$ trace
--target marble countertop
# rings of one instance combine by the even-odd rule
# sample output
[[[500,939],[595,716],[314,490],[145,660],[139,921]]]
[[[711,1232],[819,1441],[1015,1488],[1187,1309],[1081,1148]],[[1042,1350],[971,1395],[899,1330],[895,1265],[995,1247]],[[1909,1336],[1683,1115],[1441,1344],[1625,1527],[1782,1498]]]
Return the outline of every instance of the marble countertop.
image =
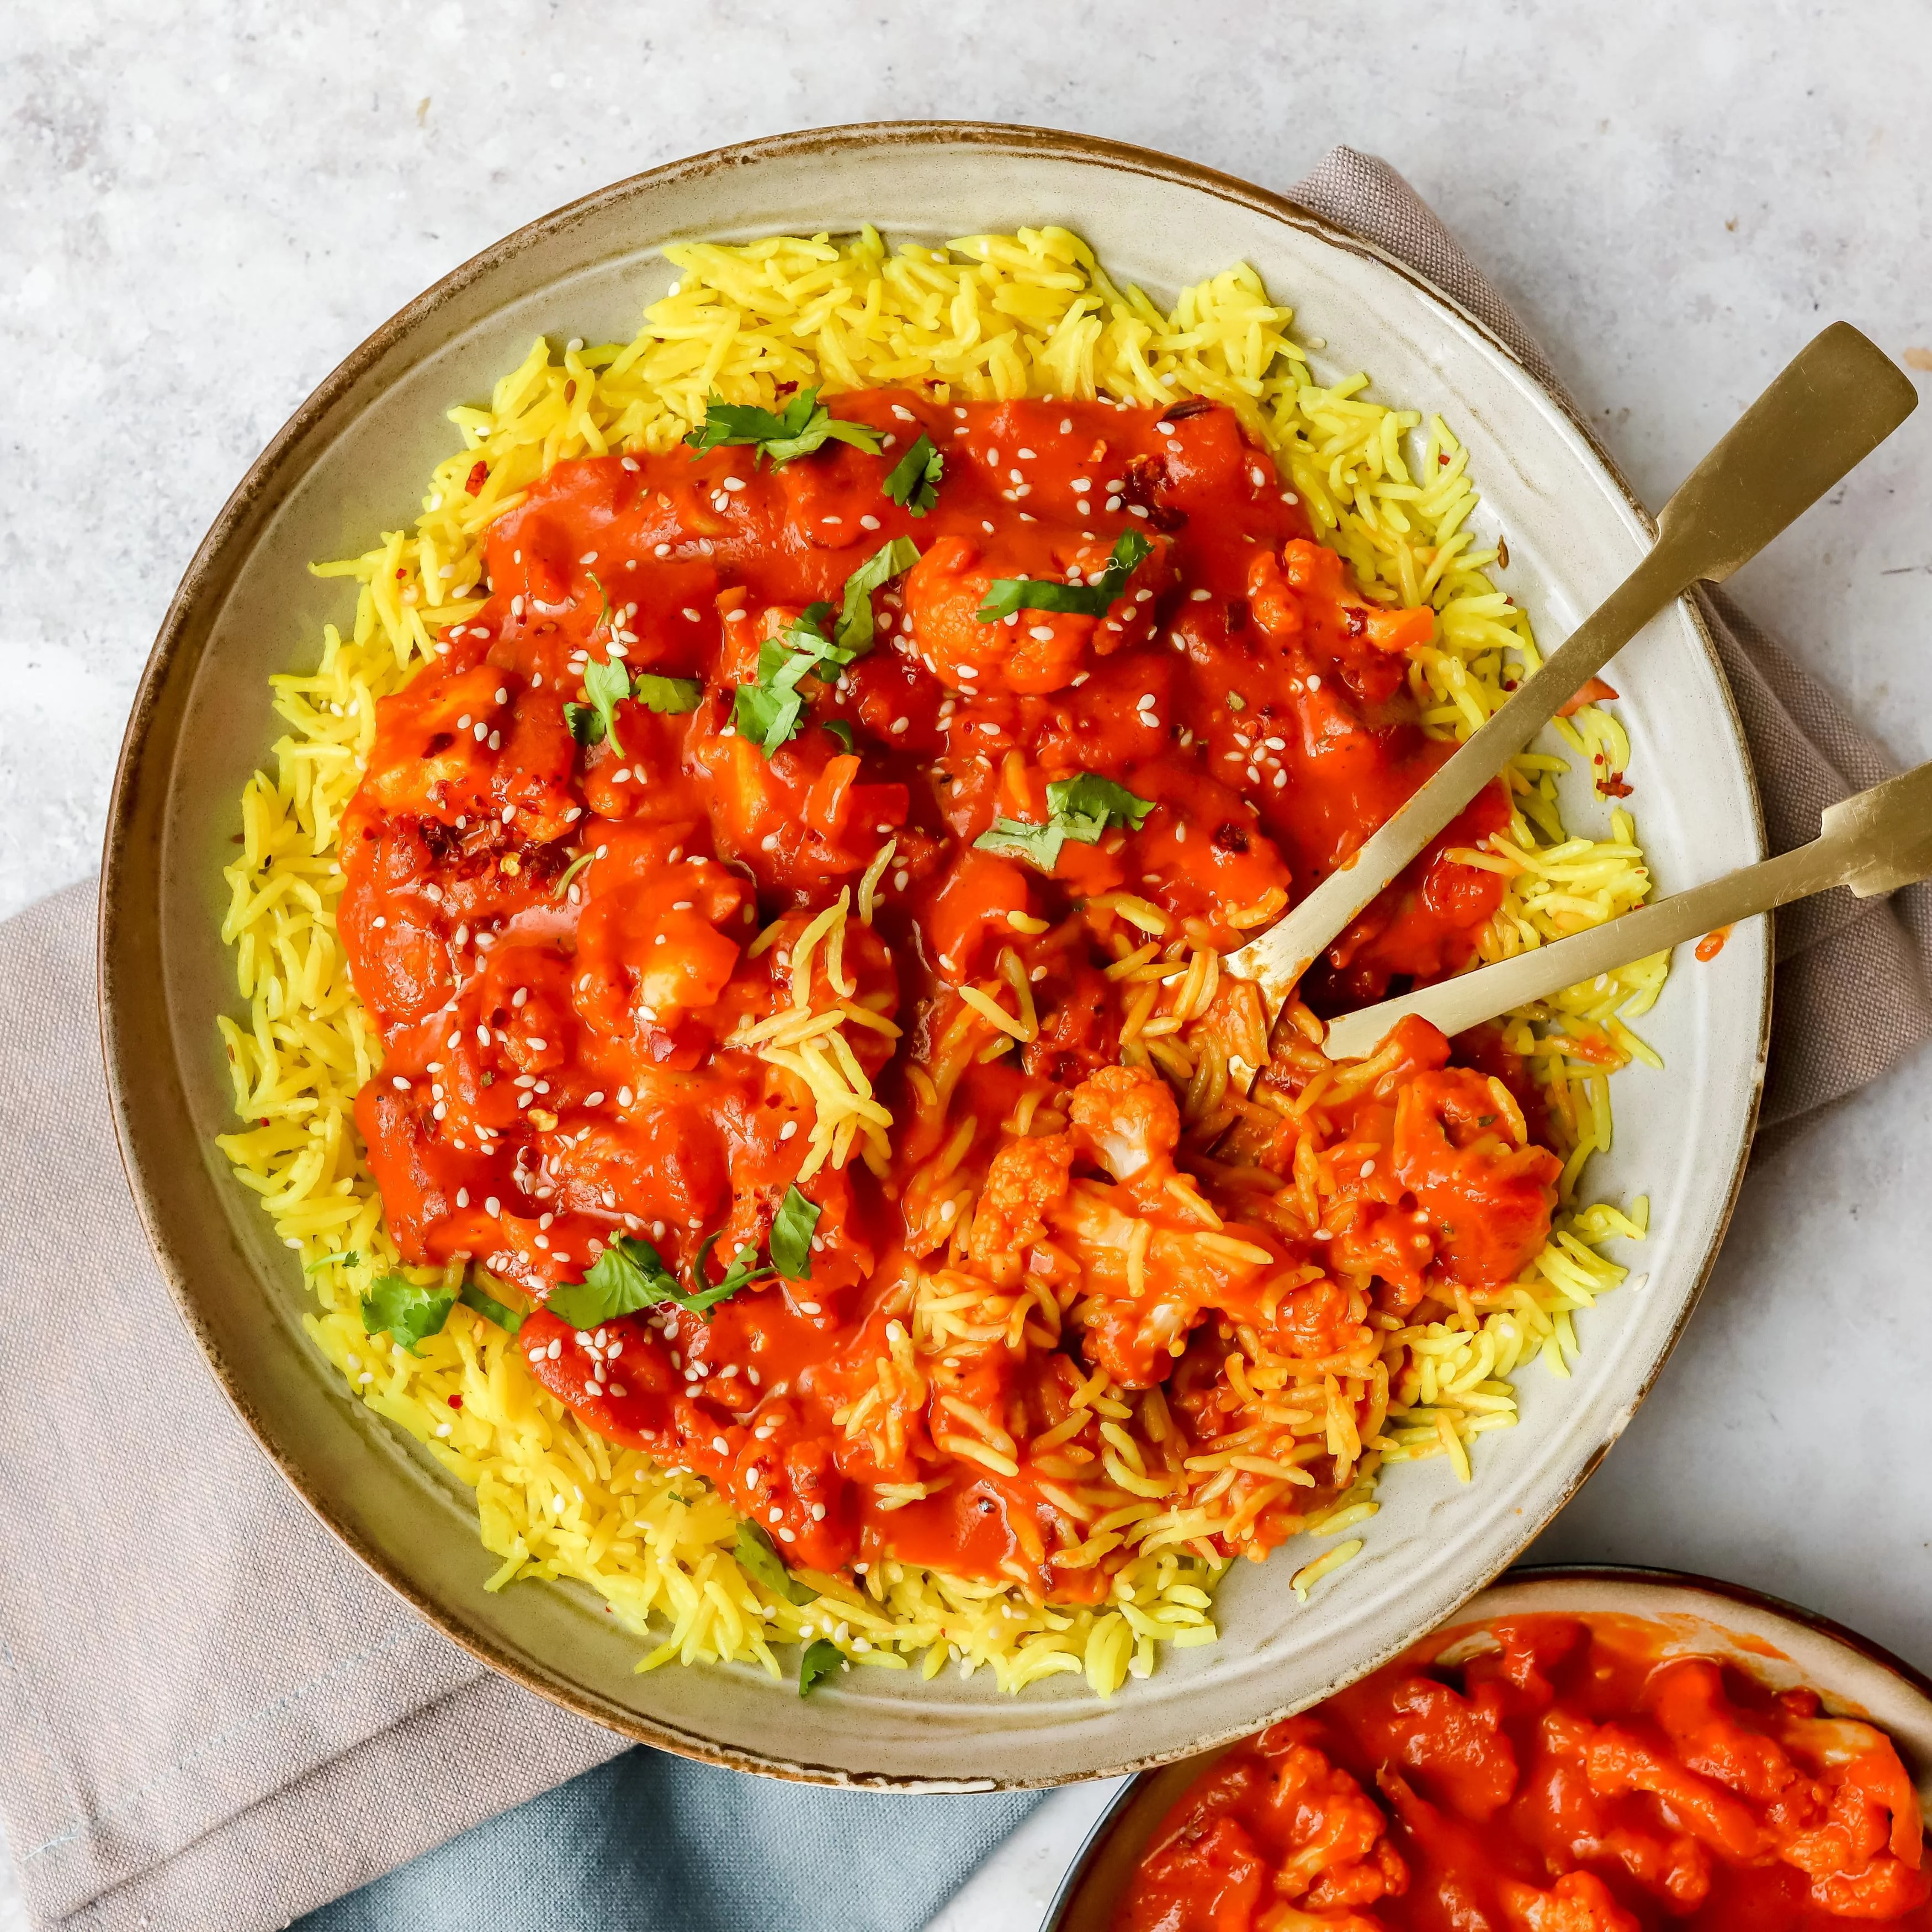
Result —
[[[1642,493],[1658,502],[1779,364],[1826,320],[1849,318],[1897,358],[1932,368],[1932,15],[1916,4],[1652,0],[1588,10],[1532,0],[1458,10],[1405,0],[1365,8],[959,0],[943,10],[824,0],[808,10],[755,0],[622,10],[573,0],[349,0],[325,10],[76,0],[0,12],[0,914],[92,871],[123,716],[162,610],[197,540],[248,463],[301,398],[358,340],[419,290],[502,233],[560,202],[660,161],[758,134],[863,119],[952,116],[1076,128],[1179,152],[1268,185],[1286,184],[1338,140],[1381,154],[1408,175],[1538,333]],[[1932,1060],[1922,1054],[1754,1174],[1702,1311],[1636,1422],[1535,1554],[1676,1564],[1756,1586],[1828,1612],[1932,1669],[1932,1510],[1916,1442],[1932,1235]],[[1932,752],[1932,410],[1925,412],[1735,582],[1736,592],[1904,759]]]

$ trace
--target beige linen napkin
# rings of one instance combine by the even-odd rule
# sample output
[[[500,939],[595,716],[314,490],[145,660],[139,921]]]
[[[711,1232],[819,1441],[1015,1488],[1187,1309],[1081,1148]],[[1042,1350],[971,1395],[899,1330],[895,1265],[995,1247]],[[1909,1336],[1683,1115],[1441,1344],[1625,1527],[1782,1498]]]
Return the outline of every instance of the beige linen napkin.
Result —
[[[277,1926],[615,1752],[620,1742],[482,1670],[365,1574],[310,1516],[245,1435],[176,1318],[128,1202],[110,1126],[95,1030],[92,887],[77,886],[0,927],[0,1815],[37,1924],[92,1928]],[[1924,962],[1932,957],[1932,896],[1920,887],[1886,905],[1819,901],[1780,924],[1776,1044],[1765,1124],[1782,1134],[1875,1076],[1932,1030]],[[1892,768],[1828,695],[1726,602],[1706,608],[1750,736],[1774,848],[1812,836],[1820,807]],[[1552,389],[1557,380],[1493,291],[1400,178],[1380,163],[1339,148],[1292,192],[1305,203],[1419,268],[1505,340]]]
[[[0,926],[0,1802],[8,1844],[37,1925],[256,1930],[283,1923],[622,1749],[623,1741],[534,1696],[460,1652],[344,1552],[262,1456],[211,1378],[152,1260],[120,1170],[102,1076],[94,1000],[94,887],[90,881]]]

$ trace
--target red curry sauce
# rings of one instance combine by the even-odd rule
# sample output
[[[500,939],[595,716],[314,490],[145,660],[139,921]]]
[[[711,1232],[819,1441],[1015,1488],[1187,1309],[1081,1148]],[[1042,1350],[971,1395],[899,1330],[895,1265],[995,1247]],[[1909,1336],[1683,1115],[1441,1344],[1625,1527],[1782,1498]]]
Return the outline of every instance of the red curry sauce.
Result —
[[[1493,1642],[1456,1666],[1435,1660],[1461,1652],[1454,1632],[1439,1633],[1353,1688],[1233,1748],[1200,1775],[1157,1828],[1114,1922],[1120,1932],[1647,1932],[1669,1925],[1733,1932],[1803,1932],[1849,1921],[1932,1927],[1918,1796],[1890,1738],[1868,1724],[1825,1716],[1812,1690],[1772,1692],[1742,1672],[1704,1657],[1666,1655],[1664,1630],[1631,1617],[1543,1614],[1496,1624]]]
[[[1291,1210],[1222,1203],[1229,1234],[1270,1257],[1128,1293],[1105,1233],[1063,1234],[1070,1186],[1167,1228],[1186,1224],[1168,1184],[1182,1174],[1216,1202],[1210,1168],[1180,1144],[1174,1094],[1148,1067],[1119,1067],[1124,992],[1107,972],[1141,936],[1097,900],[1125,890],[1215,950],[1239,942],[1232,919],[1298,898],[1350,854],[1446,755],[1418,724],[1407,656],[1432,637],[1432,613],[1383,610],[1360,596],[1230,410],[1030,401],[956,406],[884,391],[839,396],[837,412],[884,433],[878,454],[838,444],[775,467],[741,447],[560,462],[489,533],[489,602],[380,712],[366,778],[344,821],[340,935],[386,1056],[356,1109],[393,1238],[410,1263],[470,1258],[537,1302],[520,1336],[535,1374],[599,1435],[706,1475],[783,1541],[785,1558],[830,1571],[883,1551],[1066,1598],[1102,1587],[1052,1560],[1078,1533],[1034,1478],[951,1454],[918,1414],[889,1456],[835,1427],[893,1347],[892,1300],[909,1273],[907,1178],[965,1121],[964,1169],[984,1176],[974,1253],[1024,1252],[1064,1299],[1085,1270],[1072,1326],[926,1364],[933,1415],[950,1395],[1024,1438],[1060,1423],[1091,1362],[1130,1390],[1168,1378],[1186,1449],[1229,1426],[1226,1320],[1262,1320],[1266,1280],[1286,1267],[1321,1279],[1264,1304],[1279,1346],[1316,1360],[1367,1338],[1373,1311],[1510,1281],[1547,1234],[1558,1161],[1499,1121],[1497,1078],[1534,1099],[1492,1042],[1468,1065],[1418,1022],[1381,1083],[1335,1119],[1351,1150],[1346,1226],[1317,1229]],[[759,1246],[806,1158],[811,1096],[727,1040],[788,1004],[789,946],[895,841],[874,921],[848,920],[842,966],[853,1000],[889,1025],[853,1032],[853,1053],[896,1123],[888,1158],[821,1164],[802,1183],[819,1212],[809,1282],[761,1281],[702,1317],[646,1310],[582,1334],[540,1306],[623,1232],[646,1238],[687,1278],[703,1242]],[[1338,942],[1306,997],[1331,1009],[1466,965],[1502,882],[1444,856],[1507,822],[1502,789],[1492,788]],[[807,676],[804,727],[770,756],[733,727],[733,688],[755,676],[759,645],[897,536],[922,554],[873,597],[877,646],[828,682]],[[1084,771],[1117,780],[1153,808],[1141,828],[1066,846],[1052,874],[973,844],[996,817],[1042,819],[1048,781]],[[1038,1012],[1037,1035],[1001,1058],[995,1032],[935,1118],[910,1073],[962,1010],[959,990],[1014,954]],[[1153,544],[1106,616],[1030,610],[987,625],[975,616],[993,578],[1097,577],[1123,530]],[[566,721],[589,663],[612,658],[705,687],[688,714],[619,704],[613,740],[581,748]],[[923,428],[945,458],[936,506],[921,518],[887,499],[881,481]],[[1034,1106],[1061,1130],[1010,1147],[1000,1128]],[[919,1481],[945,1494],[881,1510],[874,1485]],[[821,947],[809,970],[814,1000],[836,993]]]

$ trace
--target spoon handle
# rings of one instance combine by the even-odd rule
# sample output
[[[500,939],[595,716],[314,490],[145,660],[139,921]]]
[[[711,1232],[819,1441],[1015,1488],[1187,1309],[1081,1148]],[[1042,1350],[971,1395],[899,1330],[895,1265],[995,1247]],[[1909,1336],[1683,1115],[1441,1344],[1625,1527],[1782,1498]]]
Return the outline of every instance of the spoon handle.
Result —
[[[1322,1048],[1331,1059],[1356,1059],[1373,1052],[1400,1019],[1414,1013],[1450,1035],[1690,939],[1796,900],[1844,884],[1861,898],[1886,892],[1932,874],[1932,763],[1927,763],[1827,809],[1816,841],[1624,914],[1595,928],[1408,994],[1343,1016],[1329,1024]]]
[[[1387,823],[1280,922],[1224,959],[1225,970],[1258,984],[1270,1018],[1308,967],[1390,880],[1437,836],[1625,643],[1696,580],[1723,580],[1828,490],[1898,428],[1917,404],[1912,382],[1856,328],[1840,321],[1826,328],[1802,351],[1685,480],[1660,513],[1658,542],[1628,577]]]

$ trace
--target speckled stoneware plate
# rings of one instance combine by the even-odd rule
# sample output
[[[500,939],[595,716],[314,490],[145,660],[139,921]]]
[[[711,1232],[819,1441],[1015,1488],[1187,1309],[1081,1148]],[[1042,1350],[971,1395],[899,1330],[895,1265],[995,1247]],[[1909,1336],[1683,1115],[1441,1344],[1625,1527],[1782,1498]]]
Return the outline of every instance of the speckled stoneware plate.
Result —
[[[1587,434],[1498,342],[1417,277],[1277,196],[1180,160],[1074,136],[986,126],[913,124],[801,134],[723,151],[644,174],[534,223],[457,271],[380,330],[315,392],[242,481],[193,562],[146,671],[116,779],[103,888],[101,970],[105,1052],[128,1171],[154,1247],[218,1378],[290,1482],[356,1553],[460,1644],[539,1691],[647,1742],[723,1762],[807,1778],[932,1788],[1052,1783],[1172,1760],[1308,1702],[1397,1651],[1498,1574],[1570,1495],[1628,1421],[1678,1334],[1711,1263],[1737,1187],[1756,1104],[1768,1013],[1768,960],[1762,921],[1744,928],[1709,966],[1683,965],[1645,1027],[1668,1066],[1619,1078],[1616,1151],[1592,1168],[1592,1188],[1616,1200],[1649,1193],[1652,1234],[1622,1256],[1641,1277],[1580,1322],[1584,1360],[1568,1384],[1535,1370],[1524,1378],[1521,1427],[1484,1438],[1472,1486],[1439,1460],[1394,1473],[1363,1555],[1301,1606],[1287,1587],[1298,1552],[1234,1568],[1220,1594],[1220,1642],[1179,1654],[1106,1703],[1063,1678],[1009,1699],[979,1678],[856,1672],[807,1701],[748,1667],[632,1671],[640,1647],[570,1588],[526,1584],[490,1596],[470,1497],[345,1391],[298,1327],[306,1294],[291,1258],[212,1144],[230,1123],[230,1089],[213,1016],[237,1007],[231,962],[218,937],[238,791],[274,739],[266,679],[311,659],[321,624],[350,614],[350,590],[310,577],[309,560],[355,554],[411,514],[428,470],[451,446],[447,407],[482,394],[537,334],[625,338],[672,278],[664,242],[880,226],[893,236],[928,239],[1050,222],[1081,230],[1114,271],[1161,296],[1240,258],[1293,305],[1325,380],[1369,369],[1382,396],[1443,414],[1469,446],[1484,531],[1508,533],[1507,586],[1558,638],[1614,585],[1647,544],[1647,519]],[[1762,855],[1756,800],[1735,715],[1710,645],[1687,606],[1658,620],[1612,668],[1635,751],[1634,806],[1661,887],[1686,886]],[[1598,826],[1606,814],[1579,784],[1571,823]]]
[[[1475,1638],[1504,1618],[1532,1613],[1622,1613],[1664,1626],[1666,1652],[1712,1656],[1736,1665],[1774,1690],[1802,1684],[1818,1690],[1828,1714],[1864,1718],[1891,1735],[1928,1810],[1932,1810],[1932,1680],[1858,1634],[1802,1609],[1738,1586],[1670,1571],[1604,1567],[1524,1569],[1481,1594],[1452,1620],[1454,1630]],[[1040,1932],[1108,1932],[1135,1864],[1168,1809],[1216,1754],[1209,1751],[1147,1774],[1124,1787],[1095,1826],[1070,1868]]]

